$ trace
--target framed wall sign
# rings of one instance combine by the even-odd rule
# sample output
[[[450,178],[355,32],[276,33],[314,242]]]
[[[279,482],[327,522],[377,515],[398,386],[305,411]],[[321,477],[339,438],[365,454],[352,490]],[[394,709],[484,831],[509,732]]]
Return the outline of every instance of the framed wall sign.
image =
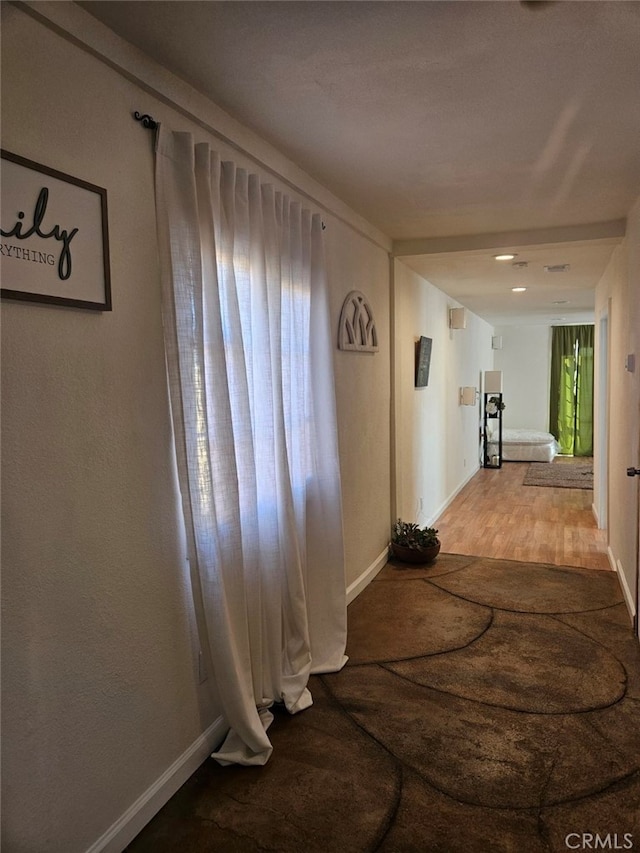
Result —
[[[0,250],[1,296],[7,298],[104,311],[111,310],[110,273],[106,190],[87,182],[2,150],[1,155],[2,176],[0,214]]]

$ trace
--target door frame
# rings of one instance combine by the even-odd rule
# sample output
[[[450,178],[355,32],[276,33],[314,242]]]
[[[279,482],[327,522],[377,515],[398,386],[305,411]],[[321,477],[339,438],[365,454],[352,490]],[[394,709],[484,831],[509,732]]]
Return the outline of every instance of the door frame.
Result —
[[[610,408],[609,391],[609,312],[608,307],[600,313],[598,329],[598,392],[597,396],[598,402],[597,420],[598,434],[596,453],[598,492],[594,497],[594,514],[599,529],[608,529],[609,461],[609,412]]]

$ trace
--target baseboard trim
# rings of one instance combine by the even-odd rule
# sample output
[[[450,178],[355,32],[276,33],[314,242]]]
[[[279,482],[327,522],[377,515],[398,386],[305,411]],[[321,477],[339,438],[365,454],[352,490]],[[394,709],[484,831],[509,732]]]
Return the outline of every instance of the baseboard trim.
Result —
[[[469,482],[478,472],[480,468],[479,462],[468,475],[441,505],[432,516],[430,520],[427,522],[426,526],[433,526],[435,522],[444,512]]]
[[[346,594],[347,604],[350,604],[368,585],[381,570],[387,562],[388,558],[388,548],[385,548],[369,567],[351,584],[347,588]]]
[[[194,742],[123,814],[85,853],[121,853],[124,849],[206,759],[224,737],[228,728],[222,717],[218,717]]]
[[[626,578],[620,561],[616,559],[610,547],[608,547],[607,552],[609,560],[613,570],[617,573],[622,590],[626,605],[632,620],[635,625],[636,609],[634,600],[626,580]]]

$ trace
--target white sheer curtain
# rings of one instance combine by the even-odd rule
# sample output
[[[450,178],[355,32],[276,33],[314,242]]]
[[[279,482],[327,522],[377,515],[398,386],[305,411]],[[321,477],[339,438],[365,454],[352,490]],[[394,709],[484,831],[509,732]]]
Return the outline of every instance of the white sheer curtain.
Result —
[[[313,702],[307,687],[309,673],[336,670],[345,664],[346,611],[340,487],[332,362],[332,337],[327,304],[321,219],[231,162],[222,162],[206,143],[194,145],[190,134],[168,132],[161,127],[156,142],[156,198],[161,265],[166,353],[178,467],[199,635],[231,731],[215,757],[220,763],[264,764],[273,749],[265,732],[272,718],[268,707],[281,700],[292,713],[302,710]]]

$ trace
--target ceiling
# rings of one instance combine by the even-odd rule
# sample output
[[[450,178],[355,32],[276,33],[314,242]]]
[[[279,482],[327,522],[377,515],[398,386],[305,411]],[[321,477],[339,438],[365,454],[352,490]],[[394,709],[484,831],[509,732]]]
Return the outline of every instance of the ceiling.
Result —
[[[622,221],[640,193],[640,2],[542,2],[447,0],[443,2],[325,2],[321,0],[302,2],[202,2],[89,0],[80,6],[263,136],[392,239],[397,253],[435,285],[493,324],[579,322],[592,317],[594,288],[624,230]],[[511,246],[526,270],[495,262],[492,254]],[[543,273],[543,265],[570,263],[569,273]],[[510,287],[523,282],[527,292],[513,295]]]

